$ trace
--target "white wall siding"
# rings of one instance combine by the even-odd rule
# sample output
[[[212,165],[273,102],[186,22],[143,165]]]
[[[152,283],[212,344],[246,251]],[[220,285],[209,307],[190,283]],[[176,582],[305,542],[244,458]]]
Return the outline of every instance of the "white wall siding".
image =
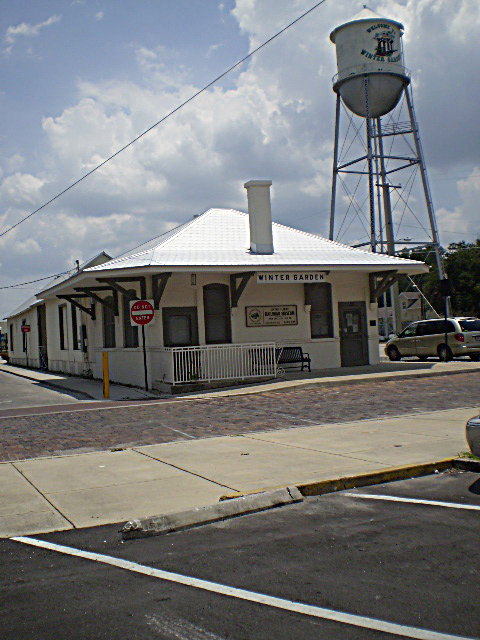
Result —
[[[236,308],[231,309],[232,345],[241,345],[270,342],[279,345],[301,346],[304,351],[310,353],[312,369],[341,367],[338,306],[339,302],[364,302],[367,314],[369,363],[378,363],[378,327],[370,324],[372,320],[377,320],[377,304],[370,304],[368,273],[353,271],[331,271],[326,280],[332,287],[332,315],[333,335],[327,338],[311,339],[309,308],[305,306],[304,284],[257,284],[255,274],[249,281]],[[139,327],[139,348],[124,349],[122,296],[119,294],[119,314],[115,319],[116,348],[108,349],[103,348],[103,309],[101,303],[96,303],[96,317],[95,322],[85,313],[77,309],[78,325],[86,324],[88,345],[87,354],[73,348],[70,302],[66,304],[66,320],[64,329],[66,336],[66,349],[60,349],[59,323],[58,308],[63,302],[58,298],[46,300],[46,313],[49,366],[51,370],[80,375],[90,375],[102,379],[102,351],[108,351],[110,379],[116,382],[144,387],[145,383],[144,375],[142,333]],[[196,271],[196,283],[192,286],[191,271],[181,273],[174,273],[168,281],[159,308],[155,313],[155,324],[145,327],[148,377],[149,388],[153,382],[171,379],[173,375],[171,357],[165,354],[163,336],[162,309],[169,307],[193,307],[197,308],[199,346],[205,346],[205,331],[203,297],[203,287],[209,284],[218,283],[230,286],[229,274],[218,272]],[[296,305],[298,325],[246,327],[246,306],[260,306]],[[15,352],[13,356],[21,359],[24,354],[17,352],[21,347],[20,319],[15,319]],[[147,285],[147,297],[152,297],[152,283],[149,275],[146,279]],[[36,314],[34,318],[28,322],[37,329]],[[138,286],[132,283],[131,287],[140,293]]]

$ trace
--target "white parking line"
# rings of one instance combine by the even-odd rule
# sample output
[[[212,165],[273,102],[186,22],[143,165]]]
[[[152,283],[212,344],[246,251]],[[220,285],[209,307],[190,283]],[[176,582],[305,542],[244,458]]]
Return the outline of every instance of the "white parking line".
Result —
[[[141,574],[214,593],[264,605],[288,611],[327,620],[367,629],[385,632],[394,635],[421,640],[479,640],[472,638],[442,633],[393,623],[373,618],[343,612],[275,597],[179,574],[150,567],[133,562],[109,556],[56,544],[34,538],[19,536],[10,539],[21,543],[97,562]]]
[[[480,511],[480,505],[463,504],[459,503],[454,503],[439,501],[400,497],[375,494],[365,494],[346,492],[341,495],[355,498],[377,500],[406,503],[418,504],[448,508],[467,510]]]

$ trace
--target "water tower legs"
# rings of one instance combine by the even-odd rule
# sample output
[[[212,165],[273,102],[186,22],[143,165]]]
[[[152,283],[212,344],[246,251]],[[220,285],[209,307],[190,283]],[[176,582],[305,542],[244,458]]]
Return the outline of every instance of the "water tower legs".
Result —
[[[436,260],[439,278],[443,280],[446,276],[442,257],[440,251],[439,237],[430,189],[424,160],[423,151],[419,135],[412,99],[408,87],[405,87],[404,91],[412,130],[417,157],[417,161],[420,169],[422,183],[431,231],[433,244],[435,249]]]
[[[343,178],[338,174],[357,174],[360,178],[365,175],[368,180],[368,190],[370,225],[370,241],[357,246],[369,245],[372,252],[376,251],[378,242],[384,252],[383,228],[385,230],[387,254],[395,256],[395,243],[392,206],[390,199],[390,189],[400,188],[389,183],[389,174],[413,167],[418,164],[430,229],[430,236],[427,240],[402,241],[401,245],[431,246],[434,250],[439,279],[446,277],[436,220],[420,138],[411,93],[407,84],[403,90],[408,113],[408,122],[387,123],[384,130],[381,117],[370,118],[369,99],[369,79],[365,76],[364,81],[365,99],[366,153],[364,143],[358,135],[360,129],[353,125],[353,130],[363,148],[358,155],[347,161],[339,150],[339,143],[343,151],[346,142],[340,143],[342,97],[337,91],[334,142],[329,238],[334,241],[336,209],[338,205],[336,194],[338,180]],[[394,140],[396,136],[404,136],[412,152],[392,154],[392,146],[386,151],[383,138],[390,137]],[[354,195],[350,194],[350,203],[358,213],[359,207],[355,204]],[[377,238],[376,221],[376,212],[379,221]],[[377,203],[375,203],[375,183],[377,187]],[[397,329],[398,331],[399,315],[397,310]],[[378,197],[381,190],[382,198]],[[396,298],[393,290],[392,297]]]
[[[336,189],[338,170],[338,149],[339,133],[340,115],[341,101],[340,94],[336,93],[336,109],[335,124],[334,147],[332,179],[331,202],[329,236],[330,241],[334,239],[334,221],[335,213],[336,193]]]
[[[366,124],[367,157],[368,171],[369,195],[370,228],[370,243],[372,252],[376,252],[376,240],[375,217],[375,205],[374,188],[373,165],[372,138],[372,132],[369,101],[369,79],[367,75],[364,76],[365,106],[366,116],[365,120]]]

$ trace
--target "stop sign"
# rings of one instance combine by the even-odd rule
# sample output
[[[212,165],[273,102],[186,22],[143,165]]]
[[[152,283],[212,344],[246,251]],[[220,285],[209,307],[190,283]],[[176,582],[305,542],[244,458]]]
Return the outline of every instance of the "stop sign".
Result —
[[[154,307],[153,300],[139,300],[135,301],[130,301],[130,317],[132,326],[140,325],[144,325],[151,324],[154,319]]]

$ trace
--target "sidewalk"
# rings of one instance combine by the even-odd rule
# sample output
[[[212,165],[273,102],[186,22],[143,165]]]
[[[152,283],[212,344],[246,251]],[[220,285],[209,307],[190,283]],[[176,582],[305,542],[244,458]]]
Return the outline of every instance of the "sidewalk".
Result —
[[[148,393],[139,388],[110,383],[110,400],[138,400],[171,397],[217,397],[258,393],[295,387],[305,388],[314,385],[331,385],[359,383],[366,381],[434,376],[447,374],[451,375],[473,371],[480,372],[480,363],[467,360],[460,360],[446,363],[433,360],[426,362],[410,361],[394,362],[382,362],[376,365],[317,370],[311,372],[289,371],[284,377],[260,383],[238,385],[225,388],[174,395],[152,391]],[[59,373],[48,372],[5,364],[0,361],[0,371],[19,376],[64,391],[70,391],[87,399],[98,401],[104,400],[102,381]]]
[[[251,491],[290,485],[296,485],[377,471],[409,464],[432,462],[454,457],[466,449],[465,422],[478,411],[469,408],[421,413],[398,417],[259,432],[246,435],[217,437],[130,448],[123,450],[34,459],[0,464],[0,536],[28,534],[113,523],[155,515],[172,513],[215,503],[226,493]]]
[[[28,379],[64,392],[72,392],[79,395],[81,398],[98,401],[104,400],[103,393],[103,385],[102,381],[70,375],[14,366],[0,361],[0,371]],[[148,393],[139,388],[110,383],[110,400],[139,400],[149,398],[158,398],[160,394]]]

